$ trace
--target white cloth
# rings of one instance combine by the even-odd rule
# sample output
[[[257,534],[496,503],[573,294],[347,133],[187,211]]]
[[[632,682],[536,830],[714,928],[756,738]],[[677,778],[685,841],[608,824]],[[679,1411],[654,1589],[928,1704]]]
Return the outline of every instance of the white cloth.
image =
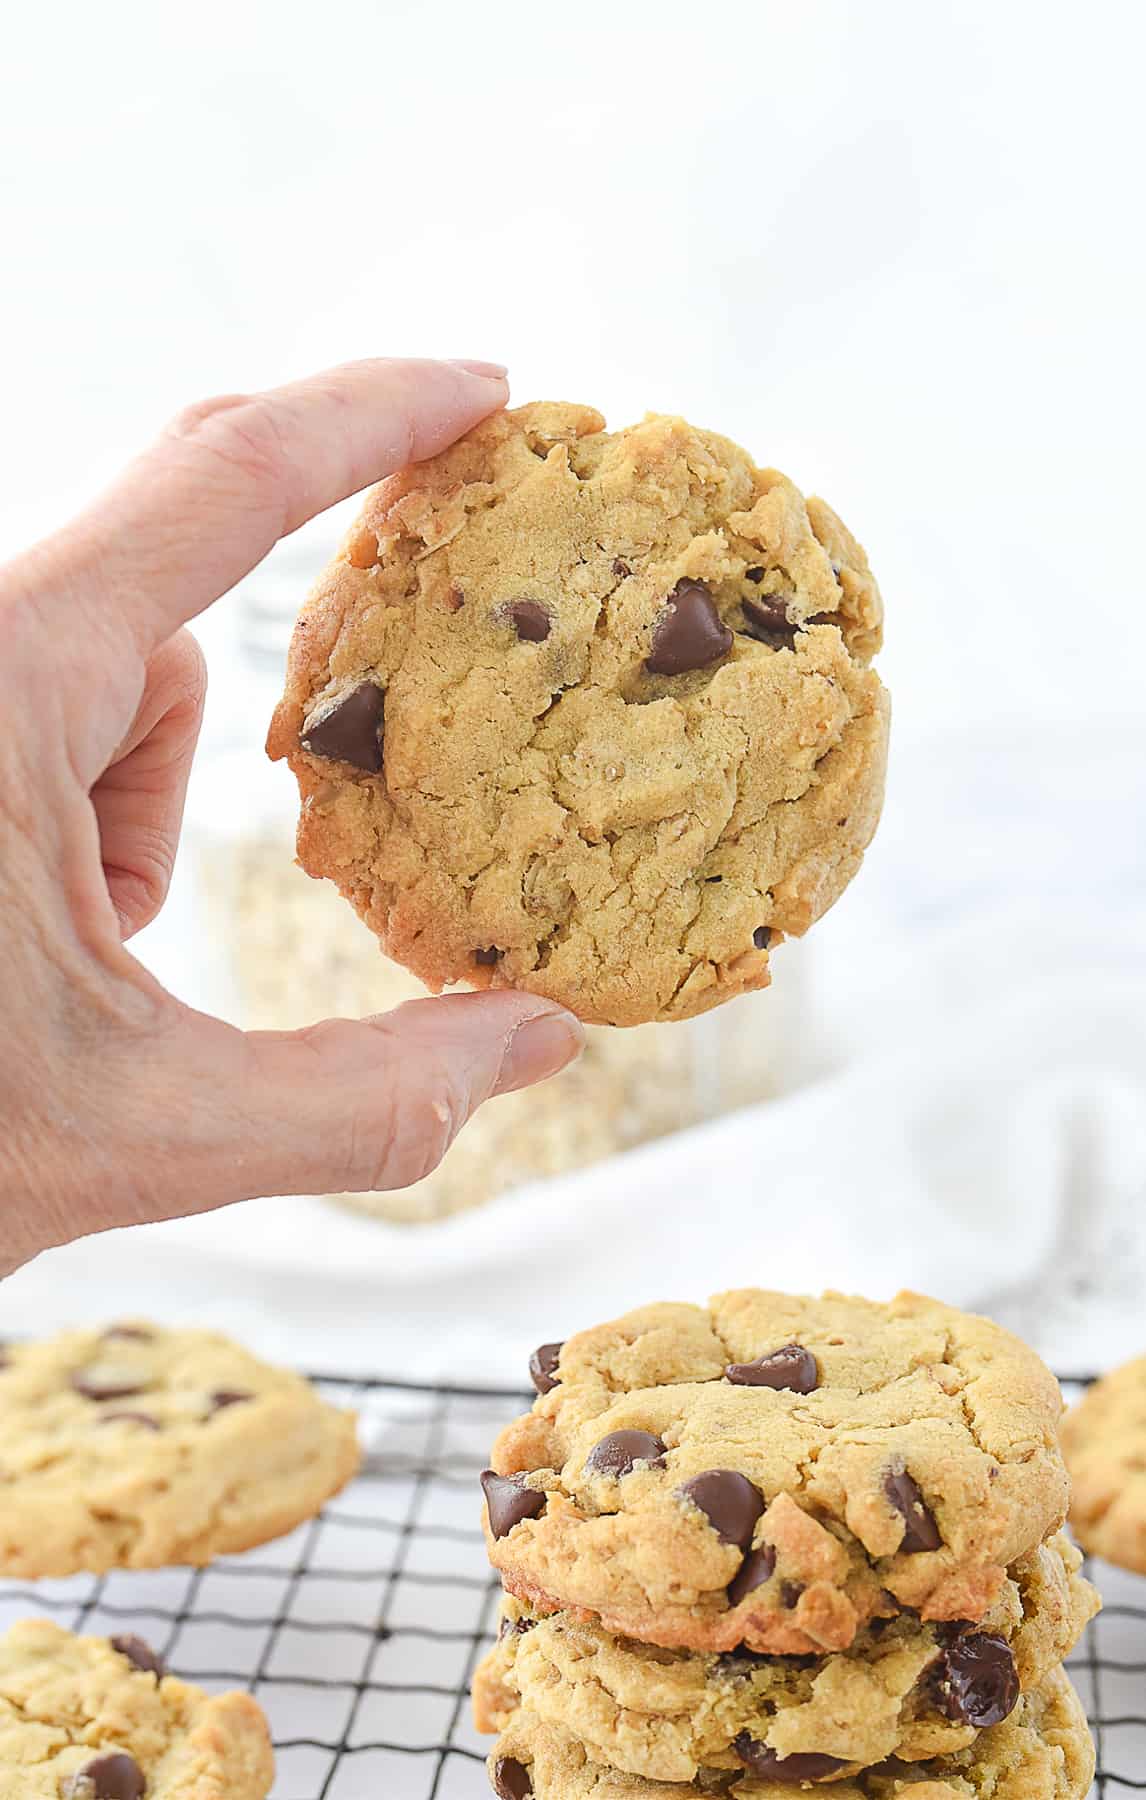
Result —
[[[1087,1369],[1146,1346],[1140,1299],[1146,1272],[1146,852],[1142,799],[1146,739],[1128,730],[1085,745],[1041,733],[1036,752],[1020,741],[901,743],[884,826],[862,878],[806,942],[777,954],[776,982],[801,963],[808,1004],[792,1046],[792,1090],[779,1099],[431,1227],[391,1227],[308,1200],[264,1201],[195,1220],[89,1240],[39,1259],[0,1290],[1,1327],[34,1331],[127,1311],[214,1322],[274,1354],[321,1369],[342,1368],[479,1383],[520,1381],[531,1346],[651,1298],[692,1298],[745,1282],[809,1291],[832,1285],[883,1296],[906,1284],[997,1313],[1029,1336],[1062,1367]]]

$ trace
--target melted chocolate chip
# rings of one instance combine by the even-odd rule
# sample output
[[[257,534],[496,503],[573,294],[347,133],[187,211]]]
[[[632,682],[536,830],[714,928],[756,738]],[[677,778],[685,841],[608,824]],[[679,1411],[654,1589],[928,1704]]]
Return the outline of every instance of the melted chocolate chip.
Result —
[[[132,1634],[114,1636],[109,1640],[112,1648],[125,1657],[137,1671],[155,1674],[158,1682],[167,1674],[167,1666],[163,1659],[139,1636]]]
[[[378,773],[383,768],[382,733],[384,714],[384,692],[374,681],[364,681],[340,697],[325,711],[305,724],[301,738],[302,747],[310,753],[325,759],[344,761],[365,772]]]
[[[510,604],[506,609],[507,616],[513,624],[519,641],[542,642],[548,637],[551,629],[551,621],[548,611],[541,603],[531,600],[519,600]]]
[[[764,1511],[764,1501],[757,1489],[740,1473],[727,1470],[709,1470],[687,1481],[677,1490],[703,1512],[723,1542],[737,1545],[743,1550],[748,1550],[756,1523]]]
[[[236,1405],[251,1402],[255,1398],[251,1392],[243,1390],[215,1390],[210,1397],[210,1416]]]
[[[1005,1639],[992,1633],[968,1632],[959,1635],[946,1647],[932,1672],[932,1684],[938,1708],[949,1720],[982,1729],[998,1724],[1012,1712],[1019,1698],[1020,1684],[1012,1653]]]
[[[502,952],[496,947],[477,948],[474,953],[475,963],[482,966],[492,966],[496,964]]]
[[[631,573],[631,569],[628,563],[620,558],[615,558],[612,564],[612,573],[620,579],[627,578]]]
[[[499,1476],[492,1470],[485,1470],[480,1479],[487,1506],[490,1530],[496,1540],[506,1535],[523,1520],[537,1516],[545,1509],[546,1499],[544,1493],[526,1486],[516,1478]]]
[[[778,597],[767,596],[763,597],[744,597],[741,603],[744,615],[748,623],[748,635],[755,636],[762,633],[766,640],[779,635],[791,638],[799,628],[788,619],[785,602]]]
[[[814,1355],[801,1345],[790,1343],[752,1362],[727,1366],[724,1372],[727,1380],[735,1385],[758,1386],[788,1390],[807,1395],[819,1386],[818,1368]]]
[[[726,655],[733,642],[733,633],[723,624],[707,585],[696,580],[682,579],[674,588],[654,629],[652,650],[644,665],[650,673],[672,676],[706,666]]]
[[[585,1473],[620,1478],[630,1473],[639,1462],[655,1468],[663,1468],[666,1446],[659,1437],[640,1429],[622,1429],[607,1435],[598,1442],[589,1453],[585,1461]]]
[[[754,583],[759,583],[763,578],[766,572],[763,566],[754,566],[745,569],[745,578]]]
[[[939,1549],[942,1541],[934,1517],[924,1502],[918,1485],[905,1470],[892,1468],[885,1476],[882,1490],[892,1506],[905,1519],[905,1530],[898,1549],[902,1553],[912,1554]]]
[[[768,948],[771,936],[770,928],[766,926],[758,926],[753,932],[753,944],[756,949],[763,950]]]
[[[494,1762],[491,1773],[492,1787],[499,1800],[525,1800],[533,1794],[531,1777],[527,1768],[514,1757],[500,1757]]]
[[[726,1590],[729,1605],[735,1607],[748,1595],[768,1580],[774,1571],[776,1562],[776,1551],[772,1546],[766,1545],[748,1552],[739,1570]]]
[[[127,1324],[115,1324],[105,1329],[100,1336],[104,1340],[111,1340],[120,1339],[147,1342],[154,1341],[155,1333],[148,1328]]]
[[[136,1761],[125,1753],[112,1753],[97,1757],[84,1764],[72,1779],[66,1790],[71,1800],[140,1800],[146,1791],[146,1781]]]
[[[510,1635],[522,1635],[533,1629],[538,1621],[527,1617],[522,1617],[515,1620],[503,1616],[499,1624],[498,1635],[499,1642]]]
[[[559,1341],[541,1345],[532,1354],[529,1360],[529,1372],[535,1388],[538,1394],[546,1394],[559,1384],[559,1378],[555,1373],[564,1341]]]
[[[93,1367],[74,1371],[70,1378],[72,1388],[85,1398],[96,1402],[130,1397],[146,1391],[147,1382],[134,1373],[109,1368],[105,1371]]]
[[[159,1421],[152,1415],[143,1411],[117,1410],[103,1414],[96,1422],[100,1426],[115,1423],[131,1423],[152,1431],[158,1432],[161,1428]]]
[[[779,1782],[796,1784],[816,1780],[839,1771],[845,1764],[842,1759],[822,1753],[804,1752],[781,1758],[769,1748],[742,1730],[733,1741],[732,1748],[739,1759],[751,1773]]]
[[[783,1581],[780,1587],[780,1599],[784,1608],[790,1610],[795,1608],[805,1590],[804,1584],[792,1581]]]

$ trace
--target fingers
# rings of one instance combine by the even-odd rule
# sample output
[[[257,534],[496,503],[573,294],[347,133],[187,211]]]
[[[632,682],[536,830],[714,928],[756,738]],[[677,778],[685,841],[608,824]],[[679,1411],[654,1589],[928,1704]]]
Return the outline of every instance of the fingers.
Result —
[[[35,554],[55,571],[58,594],[118,612],[143,657],[242,578],[284,536],[327,507],[407,464],[436,454],[506,401],[508,386],[495,365],[372,358],[259,394],[225,396],[198,403],[179,416],[103,497]]]
[[[571,1014],[529,994],[500,991],[410,1002],[391,1013],[360,1021],[334,1020],[294,1033],[238,1033],[212,1019],[180,1009],[180,1020],[153,1060],[139,1099],[138,1137],[119,1126],[120,1155],[141,1171],[144,1184],[133,1217],[173,1216],[259,1195],[384,1190],[408,1185],[432,1171],[467,1120],[486,1099],[542,1081],[573,1061],[583,1049],[584,1031]]]
[[[201,722],[206,688],[206,668],[200,647],[188,631],[179,631],[156,651],[147,666],[146,685],[132,727],[112,763],[93,788],[91,798],[96,815],[104,875],[124,940],[154,919],[166,897],[176,853],[188,779]]]

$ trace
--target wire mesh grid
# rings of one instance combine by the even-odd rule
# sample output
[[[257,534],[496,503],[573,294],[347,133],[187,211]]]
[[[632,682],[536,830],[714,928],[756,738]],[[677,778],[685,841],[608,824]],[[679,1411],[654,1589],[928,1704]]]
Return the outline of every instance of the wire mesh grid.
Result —
[[[37,1583],[0,1582],[0,1629],[36,1610],[93,1634],[136,1630],[164,1654],[175,1672],[211,1691],[245,1686],[267,1712],[276,1746],[276,1800],[489,1800],[483,1764],[489,1743],[473,1730],[468,1697],[473,1668],[495,1636],[498,1592],[479,1531],[477,1477],[496,1432],[532,1395],[321,1375],[314,1380],[329,1399],[358,1409],[365,1454],[362,1473],[321,1515],[282,1540],[200,1570],[172,1569]],[[1094,1800],[1146,1787],[1146,1581],[1102,1565],[1092,1570],[1107,1604],[1071,1660],[1071,1670],[1092,1722],[1100,1759]],[[1064,1382],[1069,1398],[1082,1378]]]

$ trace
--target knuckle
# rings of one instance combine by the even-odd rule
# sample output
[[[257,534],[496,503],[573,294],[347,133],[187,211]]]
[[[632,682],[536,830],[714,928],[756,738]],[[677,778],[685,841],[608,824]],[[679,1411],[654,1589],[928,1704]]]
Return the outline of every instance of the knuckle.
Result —
[[[261,395],[229,394],[198,402],[180,412],[168,427],[168,435],[188,442],[260,484],[277,484],[283,472],[282,444],[273,409]]]
[[[436,1170],[469,1115],[468,1095],[463,1093],[444,1066],[429,1067],[417,1062],[407,1071],[400,1072],[361,1121],[358,1136],[363,1154],[359,1158],[359,1174],[365,1175],[368,1188],[382,1191],[411,1186]]]

